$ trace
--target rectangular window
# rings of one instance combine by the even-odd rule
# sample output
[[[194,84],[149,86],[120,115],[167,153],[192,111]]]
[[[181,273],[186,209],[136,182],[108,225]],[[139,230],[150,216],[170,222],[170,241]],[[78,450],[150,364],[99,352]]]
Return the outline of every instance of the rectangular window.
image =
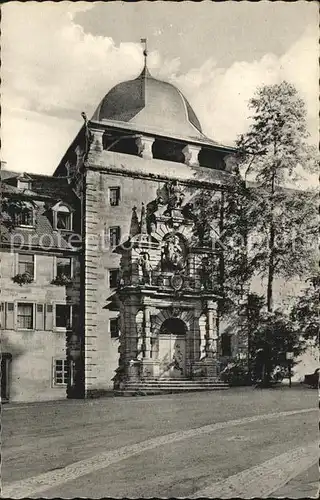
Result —
[[[222,356],[230,356],[232,355],[231,344],[231,335],[227,334],[222,334],[221,338],[221,342]]]
[[[71,309],[69,305],[61,304],[56,304],[55,309],[55,324],[56,328],[68,328],[70,327],[71,319]]]
[[[113,187],[109,188],[109,195],[110,205],[113,206],[118,206],[120,201],[120,187]]]
[[[120,242],[120,228],[119,226],[109,227],[109,234],[111,248],[117,246]]]
[[[54,362],[54,379],[53,381],[55,386],[63,386],[67,385],[68,381],[69,373],[68,364],[66,359],[55,359]]]
[[[34,319],[34,317],[33,304],[27,303],[18,303],[17,310],[17,328],[20,329],[26,329],[28,330],[33,329]]]
[[[109,322],[110,332],[111,338],[118,338],[119,336],[119,318],[112,318],[114,319],[110,319]]]
[[[72,269],[71,266],[71,258],[57,257],[56,260],[56,276],[58,277],[65,276],[69,278],[71,278]]]
[[[109,288],[115,288],[118,286],[119,274],[119,269],[109,269]]]
[[[18,254],[18,274],[22,274],[26,273],[30,274],[31,277],[34,278],[34,255],[26,254]]]

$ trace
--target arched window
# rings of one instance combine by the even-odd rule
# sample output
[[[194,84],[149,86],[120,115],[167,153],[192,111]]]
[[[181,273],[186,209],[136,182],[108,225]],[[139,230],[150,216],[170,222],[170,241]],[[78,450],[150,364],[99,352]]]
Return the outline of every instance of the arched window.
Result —
[[[59,205],[59,206],[56,211],[56,223],[55,225],[56,229],[64,230],[68,231],[72,230],[72,214],[67,206],[63,205]]]

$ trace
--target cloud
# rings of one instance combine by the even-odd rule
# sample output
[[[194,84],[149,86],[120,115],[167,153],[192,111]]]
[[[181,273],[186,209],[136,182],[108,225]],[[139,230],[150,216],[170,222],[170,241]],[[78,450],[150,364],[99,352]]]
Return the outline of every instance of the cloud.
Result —
[[[211,137],[219,141],[229,143],[235,140],[237,136],[248,128],[248,102],[258,86],[270,84],[286,80],[294,84],[305,101],[308,113],[307,117],[309,129],[313,142],[318,142],[318,108],[316,104],[318,100],[318,79],[319,75],[318,64],[317,32],[308,27],[300,39],[282,57],[278,57],[273,54],[266,54],[259,60],[252,62],[240,61],[233,64],[228,68],[218,68],[213,60],[208,60],[199,68],[193,69],[184,75],[176,76],[171,76],[171,80],[183,91],[194,107],[202,124],[204,131]]]
[[[142,68],[142,47],[137,43],[123,43],[117,46],[111,38],[91,35],[75,22],[75,14],[92,8],[89,2],[50,2],[40,5],[36,2],[19,3],[11,2],[3,6],[2,13],[2,129],[3,159],[7,161],[10,169],[51,173],[82,124],[81,111],[85,111],[91,116],[101,99],[112,86],[123,80],[134,78]],[[280,58],[270,53],[253,62],[239,61],[226,68],[218,67],[214,59],[208,59],[204,64],[180,75],[181,63],[179,57],[164,60],[158,51],[150,52],[149,65],[153,74],[177,85],[186,96],[195,110],[207,135],[221,142],[230,143],[247,128],[248,102],[258,85],[266,84],[285,79],[295,84],[308,104],[308,122],[315,141],[317,132],[318,112],[316,105],[318,93],[317,33],[310,29]]]

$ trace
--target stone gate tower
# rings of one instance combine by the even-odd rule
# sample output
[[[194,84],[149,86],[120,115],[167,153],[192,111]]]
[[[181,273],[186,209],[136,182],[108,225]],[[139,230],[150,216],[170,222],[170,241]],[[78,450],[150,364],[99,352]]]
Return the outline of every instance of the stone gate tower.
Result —
[[[139,378],[157,377],[169,380],[186,378],[216,376],[216,358],[221,356],[221,328],[218,336],[216,319],[219,294],[216,281],[209,283],[206,268],[217,265],[218,255],[205,242],[196,237],[194,212],[191,205],[206,189],[222,208],[213,222],[216,233],[222,229],[223,193],[233,176],[230,156],[236,151],[232,147],[220,144],[206,136],[192,107],[180,91],[172,84],[153,78],[145,64],[140,74],[131,80],[119,83],[105,95],[90,120],[84,115],[85,123],[58,166],[55,175],[65,177],[80,200],[81,210],[73,215],[80,222],[82,235],[80,323],[70,349],[74,371],[72,393],[78,393],[78,386],[84,385],[79,392],[88,396],[102,393],[117,384],[124,384],[134,375]],[[238,351],[238,343],[231,341],[231,348]],[[139,207],[137,216],[134,206]]]
[[[218,380],[218,369],[217,360],[218,352],[217,301],[221,298],[219,284],[219,267],[220,251],[216,249],[210,234],[200,239],[195,229],[196,218],[191,204],[185,202],[186,195],[181,185],[176,180],[163,184],[158,190],[156,199],[146,205],[142,204],[140,222],[137,216],[136,207],[133,208],[130,237],[114,250],[121,255],[120,269],[121,275],[119,286],[112,302],[120,305],[120,351],[119,366],[115,380],[115,387],[120,389],[134,387],[138,383],[147,386],[149,382],[156,379],[168,385],[168,379],[175,379],[175,386],[189,378],[198,384],[210,380],[214,385]]]

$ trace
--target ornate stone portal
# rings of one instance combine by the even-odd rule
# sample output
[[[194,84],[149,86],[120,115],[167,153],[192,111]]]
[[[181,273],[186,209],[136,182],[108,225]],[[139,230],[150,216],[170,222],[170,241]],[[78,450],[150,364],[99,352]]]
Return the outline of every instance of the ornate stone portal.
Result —
[[[217,272],[220,254],[208,243],[204,247],[203,240],[195,238],[195,219],[183,205],[185,196],[179,183],[173,182],[165,185],[160,190],[157,199],[142,208],[140,221],[137,225],[136,209],[133,210],[130,238],[114,250],[121,255],[121,278],[119,287],[114,298],[120,308],[120,349],[119,365],[115,379],[115,388],[124,389],[128,382],[152,379],[171,378],[179,379],[217,377],[217,346],[218,340],[217,317],[217,301],[220,299]]]

